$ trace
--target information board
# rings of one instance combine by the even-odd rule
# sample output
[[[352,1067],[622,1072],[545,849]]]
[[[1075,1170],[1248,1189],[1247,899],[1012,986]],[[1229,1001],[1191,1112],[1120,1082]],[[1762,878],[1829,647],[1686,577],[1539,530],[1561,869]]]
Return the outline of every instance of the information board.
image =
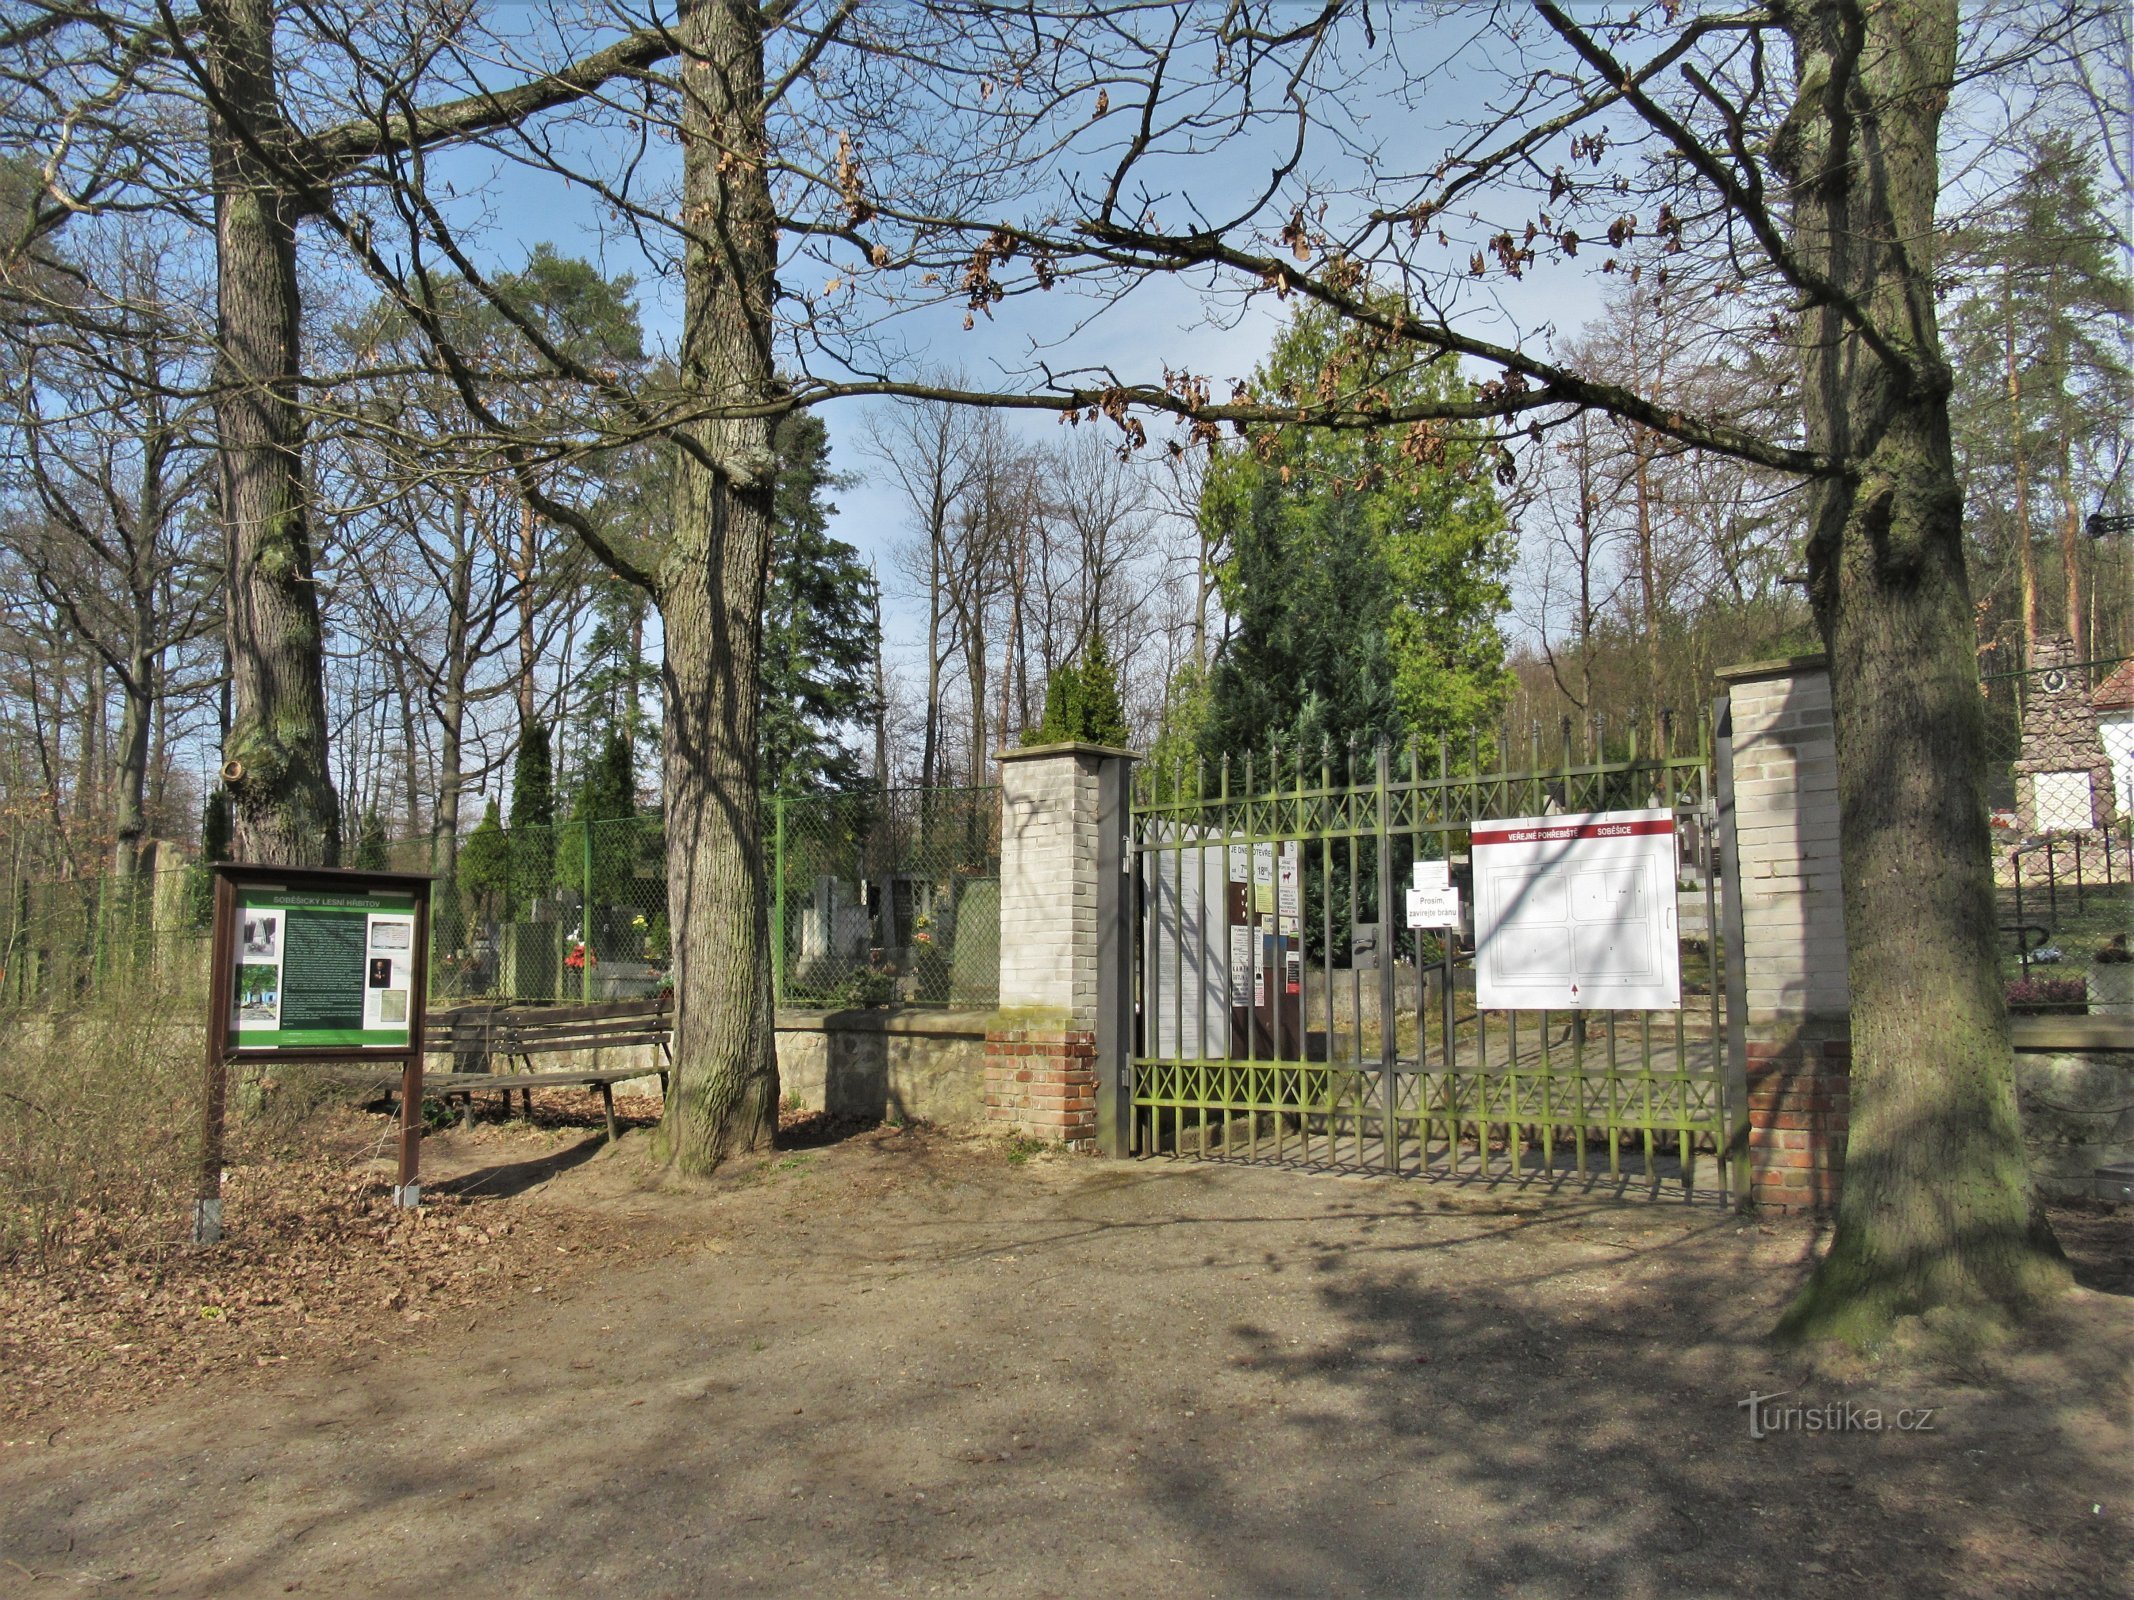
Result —
[[[237,885],[230,1045],[235,1049],[357,1048],[405,1052],[410,1046],[410,999],[415,976],[416,898],[408,892],[347,892],[249,884]]]
[[[1472,827],[1477,1005],[1507,1009],[1680,1009],[1680,960],[1675,919],[1677,854],[1672,811],[1644,810],[1479,821]]]
[[[194,1240],[206,1244],[222,1236],[222,1175],[229,1066],[236,1060],[294,1059],[320,1064],[360,1062],[365,1075],[396,1059],[400,1070],[397,1205],[418,1205],[428,921],[431,881],[428,874],[250,863],[214,863],[214,904]]]

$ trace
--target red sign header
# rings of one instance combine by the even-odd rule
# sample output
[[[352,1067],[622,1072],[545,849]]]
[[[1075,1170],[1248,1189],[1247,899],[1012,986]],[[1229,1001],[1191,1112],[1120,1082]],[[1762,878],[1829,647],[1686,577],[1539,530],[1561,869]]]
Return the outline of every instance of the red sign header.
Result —
[[[1636,836],[1672,834],[1676,829],[1672,818],[1575,823],[1503,829],[1476,829],[1472,831],[1472,842],[1475,846],[1603,839]]]

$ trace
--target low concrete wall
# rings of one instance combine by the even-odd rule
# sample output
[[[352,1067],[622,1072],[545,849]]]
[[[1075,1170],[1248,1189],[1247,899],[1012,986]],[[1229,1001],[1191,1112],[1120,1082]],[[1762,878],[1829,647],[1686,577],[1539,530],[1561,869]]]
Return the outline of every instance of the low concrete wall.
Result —
[[[850,1010],[830,1012],[780,1011],[777,1024],[781,1095],[798,1097],[805,1108],[840,1116],[877,1117],[976,1127],[985,1121],[986,1038],[992,1012]]]
[[[2019,1103],[2033,1178],[2041,1192],[2053,1199],[2093,1194],[2097,1167],[2134,1161],[2134,1051],[2041,1051],[2021,1049],[2015,1057]]]
[[[896,1118],[975,1127],[985,1122],[985,1068],[987,1032],[993,1011],[855,1010],[823,1012],[779,1011],[776,1027],[782,1097],[798,1097],[803,1108],[844,1116]],[[642,1045],[598,1050],[563,1051],[534,1057],[536,1070],[643,1069],[647,1076],[617,1084],[618,1093],[658,1094],[661,1057],[656,1046]],[[454,1063],[449,1053],[433,1052],[427,1057],[430,1070],[448,1070]]]

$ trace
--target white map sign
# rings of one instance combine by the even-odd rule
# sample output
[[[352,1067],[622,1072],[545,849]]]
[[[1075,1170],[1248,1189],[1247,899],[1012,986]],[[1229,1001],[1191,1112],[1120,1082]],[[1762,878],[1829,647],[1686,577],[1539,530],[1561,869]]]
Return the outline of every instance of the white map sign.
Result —
[[[1680,1009],[1680,960],[1675,921],[1677,857],[1673,814],[1665,809],[1477,821],[1472,830],[1478,1007],[1508,1009]]]

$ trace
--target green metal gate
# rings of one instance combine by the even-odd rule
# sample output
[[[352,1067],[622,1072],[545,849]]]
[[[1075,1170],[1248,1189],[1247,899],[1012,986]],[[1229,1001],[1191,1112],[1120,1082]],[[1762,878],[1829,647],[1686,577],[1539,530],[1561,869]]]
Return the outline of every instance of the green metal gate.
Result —
[[[1136,785],[1132,834],[1138,901],[1136,1042],[1130,1070],[1135,1152],[1247,1160],[1485,1182],[1723,1198],[1738,1089],[1728,1094],[1725,944],[1714,764],[1706,728],[1685,751],[1654,737],[1645,753],[1633,727],[1628,751],[1607,760],[1602,737],[1580,752],[1567,729],[1552,762],[1534,738],[1519,769],[1505,747],[1322,753],[1311,763],[1280,750],[1193,772],[1145,767]],[[1625,1012],[1484,1010],[1476,1007],[1469,934],[1407,929],[1398,908],[1412,862],[1443,860],[1458,875],[1478,820],[1665,807],[1676,821],[1680,1009]]]

